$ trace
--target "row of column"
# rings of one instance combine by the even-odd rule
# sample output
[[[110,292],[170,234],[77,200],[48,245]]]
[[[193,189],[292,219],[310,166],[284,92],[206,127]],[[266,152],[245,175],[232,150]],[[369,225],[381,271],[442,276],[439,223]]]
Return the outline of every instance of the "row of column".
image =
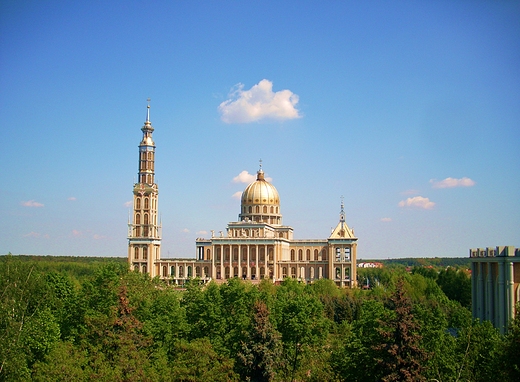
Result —
[[[514,271],[512,262],[497,261],[495,262],[472,262],[472,305],[473,317],[482,320],[488,320],[503,333],[505,332],[509,323],[513,318],[513,314],[515,301],[514,288]]]
[[[234,247],[238,247],[238,261],[236,261],[239,272],[242,271],[244,260],[244,248],[245,250],[245,255],[247,271],[245,276],[247,279],[251,279],[251,268],[253,267],[259,270],[255,276],[259,278],[261,268],[256,260],[255,261],[253,266],[250,257],[250,252],[249,250],[250,246],[237,245]],[[225,277],[224,254],[224,248],[227,245],[221,244],[219,246],[221,259],[219,264],[216,264],[216,255],[212,256],[213,262],[217,275],[220,274],[221,278]],[[263,245],[264,253],[264,264],[266,258],[270,261],[274,261],[274,248],[271,246]],[[230,260],[225,262],[227,264],[232,264],[236,262],[233,259],[233,245],[229,245],[230,253]],[[276,279],[277,275],[276,268],[269,268],[267,265],[263,265],[265,275],[269,275],[268,269],[272,269],[275,274],[273,275]],[[243,277],[243,274],[235,275],[231,273],[234,268],[233,266],[229,266],[230,270],[230,277]],[[255,245],[255,249],[256,259],[260,258],[259,245]],[[273,250],[272,259],[269,258],[269,249]]]

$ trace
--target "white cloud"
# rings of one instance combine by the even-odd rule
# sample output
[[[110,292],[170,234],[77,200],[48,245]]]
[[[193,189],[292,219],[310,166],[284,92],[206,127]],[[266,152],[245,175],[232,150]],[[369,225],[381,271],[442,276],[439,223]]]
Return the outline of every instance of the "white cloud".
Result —
[[[429,198],[427,198],[420,196],[416,196],[399,202],[399,207],[413,207],[425,209],[432,209],[435,205],[435,203],[430,201]]]
[[[380,221],[383,222],[391,222],[392,220],[391,218],[385,217],[386,218],[381,218]]]
[[[236,192],[232,195],[233,200],[234,199],[241,199],[242,193],[244,192],[240,191],[238,191]]]
[[[28,201],[22,201],[21,204],[22,206],[29,207],[44,207],[44,204],[37,202],[34,200],[30,200]]]
[[[98,240],[105,239],[108,237],[106,236],[101,235],[97,234],[94,234],[93,237],[93,239]]]
[[[132,201],[128,201],[124,203],[124,207],[128,208],[131,207],[132,207],[133,203]]]
[[[74,230],[76,229],[72,230],[72,235],[75,237],[80,237],[82,236],[82,232],[78,230]]]
[[[191,232],[190,231],[189,229],[185,228],[180,232],[187,233]]]
[[[459,179],[455,178],[448,177],[441,181],[437,181],[436,179],[431,179],[430,182],[431,183],[433,188],[444,188],[465,187],[470,187],[475,186],[476,182],[469,178],[465,177]]]
[[[200,231],[199,232],[198,230],[197,235],[203,235],[201,236],[206,235],[209,233],[207,231],[203,230]]]
[[[231,180],[235,183],[243,183],[247,184],[251,183],[256,180],[257,176],[249,173],[245,170],[240,173],[240,174],[235,177]],[[269,182],[273,182],[271,177],[267,177],[264,175],[265,180]]]
[[[235,86],[230,95],[231,98],[221,103],[218,108],[222,121],[229,124],[238,123],[246,123],[258,121],[266,119],[277,120],[283,120],[299,118],[302,117],[296,107],[300,97],[289,90],[283,90],[276,92],[272,91],[273,83],[267,79],[263,79],[249,90],[243,90],[244,85],[239,83]]]
[[[248,171],[245,170],[240,173],[240,174],[233,178],[233,182],[236,183],[246,183],[248,184],[256,180],[256,176],[252,174],[249,174]]]
[[[66,200],[71,201],[76,201],[77,200],[76,197],[70,197]]]

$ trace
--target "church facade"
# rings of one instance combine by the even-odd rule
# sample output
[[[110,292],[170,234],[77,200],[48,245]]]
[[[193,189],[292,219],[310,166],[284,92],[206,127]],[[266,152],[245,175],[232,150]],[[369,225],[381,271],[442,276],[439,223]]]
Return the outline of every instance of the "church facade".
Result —
[[[343,201],[341,207],[338,224],[327,239],[294,239],[293,228],[283,224],[279,194],[275,187],[265,179],[265,175],[261,164],[257,174],[256,180],[247,186],[241,195],[241,206],[237,221],[228,223],[226,232],[211,232],[211,237],[195,239],[196,255],[193,259],[162,258],[160,250],[161,236],[161,225],[157,222],[158,210],[158,187],[154,180],[154,168],[155,144],[152,138],[153,128],[150,122],[148,105],[146,121],[142,129],[143,137],[139,146],[139,164],[138,181],[133,188],[133,210],[128,233],[128,260],[132,269],[165,279],[171,283],[181,285],[188,279],[197,278],[204,282],[214,281],[223,282],[230,278],[237,277],[255,282],[265,278],[277,282],[289,277],[308,283],[321,278],[333,279],[337,285],[343,287],[356,287],[357,238],[346,222]]]

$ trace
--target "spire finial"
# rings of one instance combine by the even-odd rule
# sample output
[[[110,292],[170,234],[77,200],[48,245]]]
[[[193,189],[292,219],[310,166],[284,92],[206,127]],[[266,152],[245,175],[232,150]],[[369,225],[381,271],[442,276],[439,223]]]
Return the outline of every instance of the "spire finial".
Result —
[[[262,167],[262,159],[260,159],[259,162],[260,162],[260,166],[258,171],[257,174],[257,180],[264,180],[264,173]]]
[[[151,99],[149,98],[147,98],[148,105],[147,106],[147,113],[146,122],[150,122],[149,116],[150,108],[150,103]]]
[[[344,198],[345,197],[341,196],[341,205],[340,218],[340,222],[345,222],[345,218],[344,205]]]

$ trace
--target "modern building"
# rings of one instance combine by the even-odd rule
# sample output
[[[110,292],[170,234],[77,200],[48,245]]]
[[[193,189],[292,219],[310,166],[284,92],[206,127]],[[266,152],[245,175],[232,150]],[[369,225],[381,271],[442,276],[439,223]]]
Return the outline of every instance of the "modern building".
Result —
[[[283,225],[279,193],[272,184],[266,180],[261,162],[255,181],[248,185],[242,193],[240,210],[237,221],[228,223],[226,232],[212,233],[210,238],[196,238],[196,257],[192,259],[174,259],[160,258],[161,225],[157,222],[158,188],[154,181],[154,161],[155,145],[152,139],[153,129],[149,121],[149,105],[145,124],[142,129],[143,138],[139,146],[139,182],[135,184],[133,190],[134,198],[132,220],[129,224],[128,262],[133,269],[168,280],[175,284],[182,284],[188,279],[197,277],[204,282],[212,280],[219,282],[235,277],[246,279],[255,282],[266,277],[276,283],[287,277],[299,279],[303,282],[311,282],[316,279],[327,278],[334,280],[337,285],[343,287],[356,287],[357,238],[346,222],[343,201],[340,210],[339,221],[328,238],[295,240],[292,227]]]
[[[472,312],[474,318],[482,320],[488,320],[504,334],[510,322],[515,317],[515,306],[520,300],[520,248],[516,248],[512,246],[499,246],[495,248],[482,248],[470,249],[470,253],[472,276]]]

